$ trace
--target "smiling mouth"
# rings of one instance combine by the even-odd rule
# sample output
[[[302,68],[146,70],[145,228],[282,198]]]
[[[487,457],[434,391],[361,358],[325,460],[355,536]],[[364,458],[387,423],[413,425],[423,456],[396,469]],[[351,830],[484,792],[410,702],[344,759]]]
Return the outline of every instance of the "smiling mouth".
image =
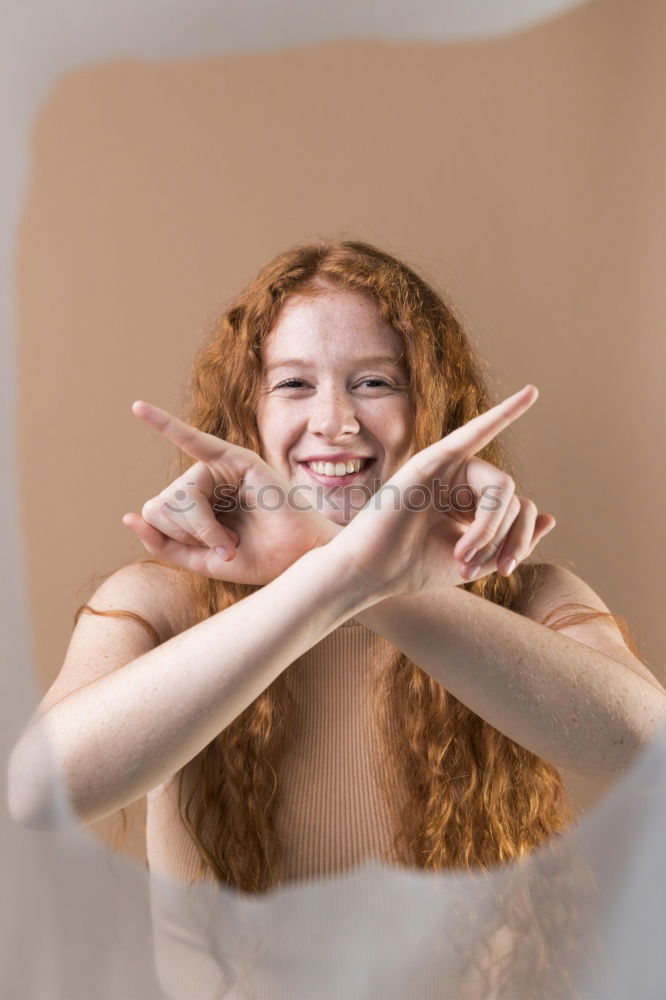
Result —
[[[314,481],[326,485],[343,485],[355,482],[369,469],[374,462],[374,458],[368,458],[354,461],[334,463],[318,462],[303,462],[299,463]],[[352,467],[352,471],[346,471]]]

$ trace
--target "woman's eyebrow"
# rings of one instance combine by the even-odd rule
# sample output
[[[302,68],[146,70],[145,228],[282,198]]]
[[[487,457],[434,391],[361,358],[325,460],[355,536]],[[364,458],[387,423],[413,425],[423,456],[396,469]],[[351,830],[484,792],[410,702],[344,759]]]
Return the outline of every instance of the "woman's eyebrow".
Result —
[[[401,359],[397,358],[392,355],[381,354],[366,356],[353,360],[354,367],[360,367],[366,365],[373,364],[388,363],[396,367],[400,367],[402,363]],[[301,366],[306,367],[313,363],[301,358],[294,358],[290,359],[279,359],[266,366],[264,374],[268,374],[274,370],[283,367]]]

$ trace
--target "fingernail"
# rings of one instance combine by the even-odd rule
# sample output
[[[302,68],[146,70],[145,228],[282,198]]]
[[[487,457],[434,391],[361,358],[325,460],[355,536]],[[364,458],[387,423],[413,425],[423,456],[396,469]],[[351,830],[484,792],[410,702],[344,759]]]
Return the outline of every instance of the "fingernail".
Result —
[[[506,567],[505,571],[506,575],[510,575],[515,567],[516,566],[517,560],[514,558],[509,561]]]
[[[463,558],[463,562],[467,563],[471,563],[472,560],[477,553],[477,549],[471,549]]]
[[[214,550],[223,561],[227,561],[231,552],[222,546],[217,546]]]
[[[472,576],[476,576],[479,572],[481,568],[481,565],[482,564],[478,563],[470,567],[470,573]]]

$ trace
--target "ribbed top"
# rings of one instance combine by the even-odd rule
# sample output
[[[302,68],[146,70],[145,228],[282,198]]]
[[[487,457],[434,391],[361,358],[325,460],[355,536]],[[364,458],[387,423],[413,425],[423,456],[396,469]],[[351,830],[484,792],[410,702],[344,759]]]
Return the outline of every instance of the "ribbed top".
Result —
[[[284,677],[296,705],[292,739],[281,772],[281,794],[277,825],[285,844],[285,881],[306,879],[341,872],[371,857],[389,861],[393,821],[372,773],[380,738],[372,706],[372,682],[385,665],[394,647],[353,619],[331,633],[291,665]]]
[[[394,827],[390,809],[374,777],[374,768],[380,767],[393,803],[400,801],[399,781],[384,768],[386,760],[372,704],[373,682],[395,649],[385,640],[351,618],[287,667],[283,675],[293,698],[295,712],[289,747],[279,773],[279,799],[277,826],[285,846],[283,884],[342,872],[372,858],[389,863],[394,860],[391,849]],[[178,998],[219,997],[224,974],[207,950],[200,923],[207,920],[197,905],[185,907],[165,894],[151,890],[156,966],[168,996]],[[188,884],[198,870],[198,854],[178,814],[175,782],[162,794],[158,788],[148,795],[147,822],[147,856],[151,871],[168,873],[173,879]],[[443,985],[440,972],[434,979],[440,991]],[[215,879],[208,872],[204,880]]]
[[[383,763],[379,733],[372,706],[372,686],[375,677],[386,665],[394,647],[352,618],[337,628],[288,667],[283,676],[294,701],[294,716],[288,749],[279,773],[279,799],[277,827],[285,846],[284,882],[308,879],[343,871],[371,857],[389,861],[393,826],[387,802],[375,782],[373,768]],[[198,857],[193,843],[178,814],[175,781],[163,795],[156,789],[147,796],[147,856],[150,869],[163,871],[188,883],[197,869]],[[400,793],[387,775],[394,799]]]

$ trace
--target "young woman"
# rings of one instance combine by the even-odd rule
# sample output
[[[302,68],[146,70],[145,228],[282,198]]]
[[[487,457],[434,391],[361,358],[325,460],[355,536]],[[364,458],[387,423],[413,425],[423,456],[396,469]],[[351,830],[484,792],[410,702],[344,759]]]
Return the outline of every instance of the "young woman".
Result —
[[[451,306],[407,265],[365,242],[335,241],[291,248],[270,262],[221,315],[195,360],[184,421],[140,400],[133,412],[178,445],[178,475],[156,498],[123,519],[152,555],[115,571],[80,610],[62,669],[37,711],[64,773],[73,809],[83,822],[93,822],[147,795],[148,863],[186,881],[204,877],[249,892],[345,869],[369,857],[424,868],[482,868],[522,856],[565,828],[571,817],[559,768],[602,777],[625,769],[665,715],[665,691],[640,659],[626,625],[581,578],[559,565],[526,561],[556,521],[519,492],[497,435],[532,406],[538,391],[529,385],[493,408],[478,360]],[[30,825],[47,825],[51,801],[41,782],[22,783],[29,756],[24,735],[10,763],[10,797],[15,818]]]

